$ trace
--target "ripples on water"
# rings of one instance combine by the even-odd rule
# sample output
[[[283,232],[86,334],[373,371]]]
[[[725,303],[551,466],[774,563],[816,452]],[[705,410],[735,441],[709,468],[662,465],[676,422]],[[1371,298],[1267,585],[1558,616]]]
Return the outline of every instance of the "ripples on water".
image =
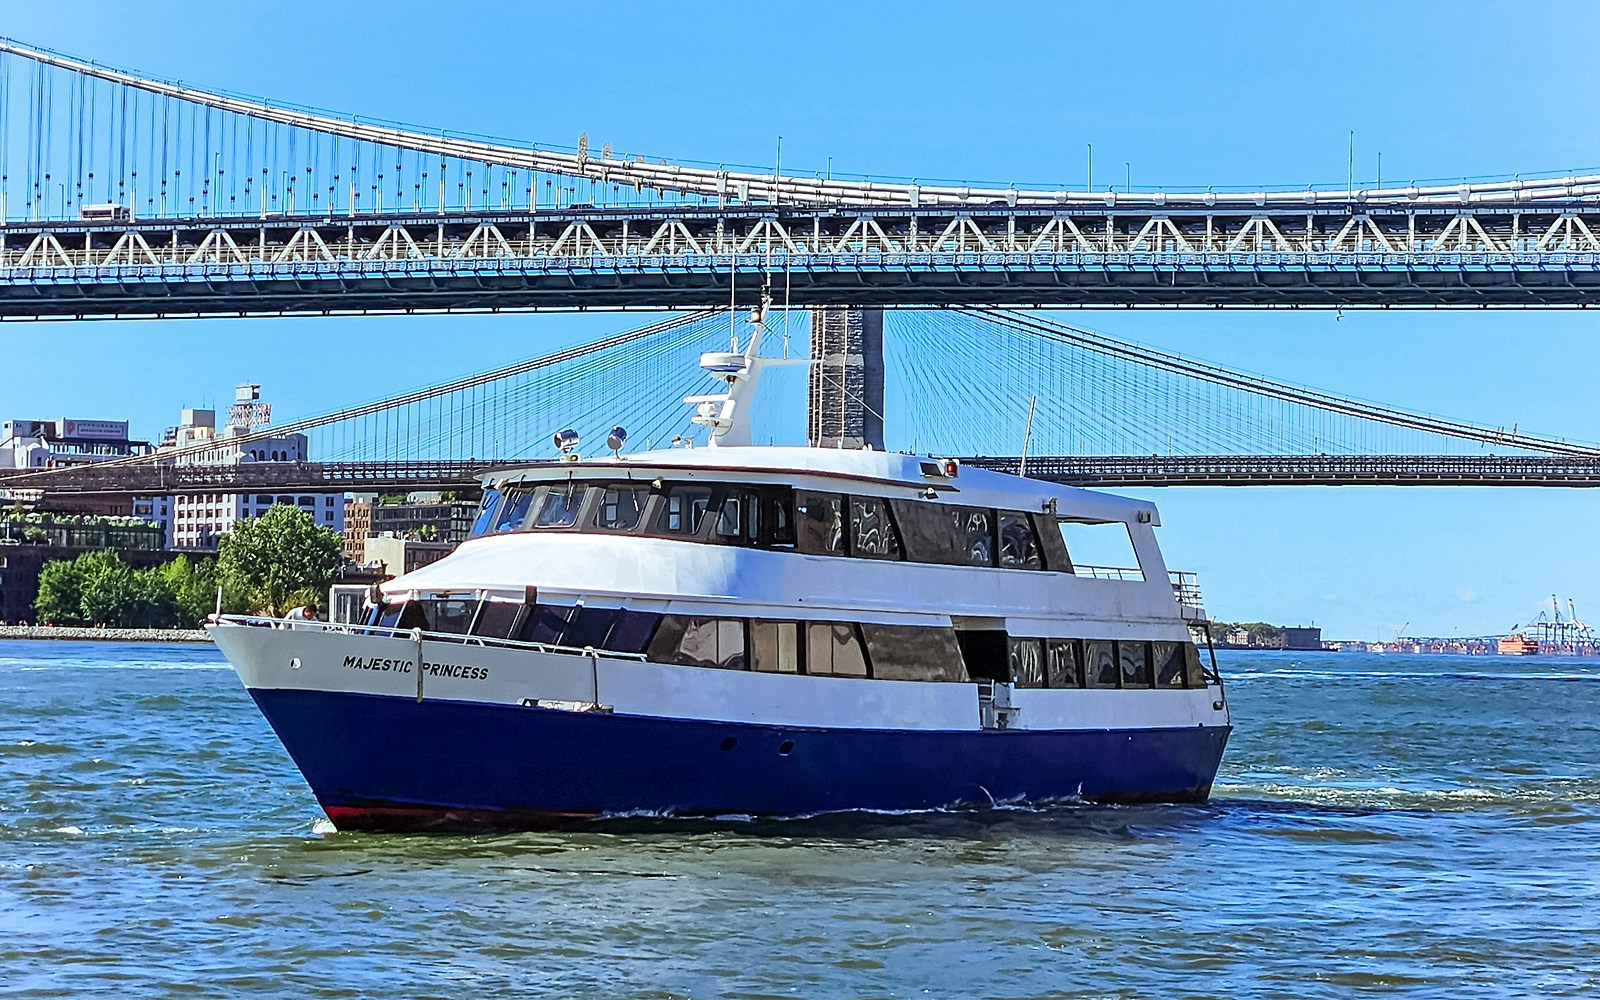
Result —
[[[1239,654],[1222,661],[1238,727],[1212,802],[1204,806],[1014,809],[919,816],[833,816],[793,822],[620,820],[597,832],[466,837],[335,834],[221,657],[211,647],[0,642],[0,994],[402,996],[1108,996],[1595,995],[1600,974],[1600,664],[1545,659]]]

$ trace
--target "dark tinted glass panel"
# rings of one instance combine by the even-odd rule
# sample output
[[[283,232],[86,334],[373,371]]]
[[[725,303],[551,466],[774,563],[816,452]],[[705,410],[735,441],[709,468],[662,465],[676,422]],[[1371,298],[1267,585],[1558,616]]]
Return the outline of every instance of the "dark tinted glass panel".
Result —
[[[511,639],[518,615],[523,608],[523,604],[500,601],[487,601],[481,610],[473,630],[474,634],[489,637]]]
[[[576,486],[568,487],[552,487],[541,495],[534,521],[534,528],[560,528],[569,527],[575,523],[584,493],[584,488]]]
[[[1064,541],[1053,517],[1048,519],[1037,515],[1028,515],[1033,525],[1035,537],[1040,546],[1044,569],[1052,571],[1071,573],[1073,569]]]
[[[1156,685],[1160,687],[1183,687],[1185,682],[1185,665],[1184,644],[1172,642],[1154,642],[1152,646]]]
[[[907,559],[918,562],[948,564],[964,564],[966,560],[958,544],[957,533],[959,526],[958,512],[950,506],[927,502],[897,499],[890,502]]]
[[[539,605],[530,609],[523,622],[517,638],[523,641],[560,645],[562,636],[567,624],[575,609],[571,607]]]
[[[1036,639],[1022,639],[1012,638],[1010,642],[1010,653],[1011,675],[1014,683],[1021,687],[1036,688],[1043,687],[1045,683],[1042,643]]]
[[[650,649],[649,659],[690,666],[744,669],[746,662],[744,635],[744,624],[742,620],[664,616]]]
[[[968,565],[994,566],[993,516],[991,511],[971,508],[962,508],[957,512],[958,535],[963,545],[963,561]]]
[[[797,494],[796,511],[796,531],[798,548],[803,552],[823,554],[838,554],[843,552],[843,531],[842,498],[836,494],[802,492]]]
[[[1184,643],[1187,686],[1197,688],[1205,687],[1206,679],[1197,648],[1193,643]]]
[[[1047,686],[1051,688],[1078,688],[1083,686],[1083,680],[1079,657],[1079,643],[1074,640],[1046,640],[1046,676]]]
[[[764,543],[776,547],[792,547],[795,543],[794,517],[792,496],[787,491],[777,494],[769,494],[762,499],[764,513],[763,516],[767,533]]]
[[[1120,672],[1116,654],[1115,642],[1107,640],[1086,640],[1083,645],[1085,657],[1086,674],[1089,681],[1089,686],[1099,688],[1115,688],[1119,686]]]
[[[853,497],[850,502],[851,518],[852,555],[871,558],[900,559],[902,549],[889,515],[887,502],[883,498],[865,497]]]
[[[662,507],[659,529],[665,532],[684,535],[697,535],[711,500],[711,490],[706,487],[680,487],[672,487]]]
[[[379,626],[390,628],[397,628],[404,605],[403,603],[387,603],[382,606],[377,622]]]
[[[493,518],[497,504],[501,496],[500,491],[493,489],[487,489],[484,494],[480,510],[471,530],[471,535],[476,536],[485,533],[493,522]]]
[[[613,628],[606,640],[606,648],[620,652],[643,652],[651,640],[660,616],[650,612],[619,611]]]
[[[795,673],[799,672],[799,626],[797,622],[774,621],[756,621],[751,623],[750,636],[753,669],[764,672]]]
[[[1132,641],[1118,642],[1119,658],[1122,676],[1123,688],[1149,688],[1151,678],[1147,647],[1144,642]]]
[[[478,603],[477,599],[448,599],[446,600],[430,600],[417,602],[428,623],[425,628],[430,631],[454,634],[465,634],[469,632]]]
[[[631,531],[637,526],[641,518],[650,491],[645,487],[610,486],[603,489],[594,522],[598,528],[611,531]]]
[[[1000,565],[1005,568],[1042,569],[1043,565],[1037,541],[1027,515],[1015,513],[1003,513],[999,515],[1000,533]]]
[[[616,618],[616,610],[584,607],[579,609],[567,626],[563,634],[562,645],[578,648],[594,647],[603,648],[608,634]]]
[[[682,616],[664,615],[661,620],[646,651],[647,659],[657,662],[668,663],[676,662],[674,658],[690,620]]]
[[[874,678],[879,679],[899,680],[964,682],[968,679],[953,629],[947,627],[902,626],[863,624],[858,626],[865,640]]]
[[[500,505],[498,515],[495,519],[495,531],[499,532],[517,530],[523,523],[531,507],[534,494],[530,491],[520,491],[509,494]]]

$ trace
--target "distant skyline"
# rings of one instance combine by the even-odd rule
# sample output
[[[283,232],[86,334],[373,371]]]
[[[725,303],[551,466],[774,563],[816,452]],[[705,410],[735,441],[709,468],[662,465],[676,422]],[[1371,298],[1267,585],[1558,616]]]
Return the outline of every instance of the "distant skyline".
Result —
[[[193,84],[431,126],[575,144],[578,134],[655,154],[725,163],[771,164],[781,134],[785,169],[1083,184],[1091,142],[1096,183],[1185,187],[1343,183],[1353,130],[1357,179],[1375,179],[1378,152],[1388,181],[1600,168],[1600,95],[1581,60],[1548,58],[1551,28],[1576,39],[1600,28],[1600,8],[1585,4],[1441,5],[1344,4],[1336,10],[1268,4],[1142,6],[1131,10],[1019,3],[992,17],[914,4],[818,4],[772,10],[737,4],[627,5],[595,11],[500,6],[444,15],[437,6],[396,1],[381,10],[284,3],[241,23],[176,3],[12,5],[1,32],[36,45]],[[1413,634],[1482,635],[1530,621],[1553,593],[1600,618],[1593,493],[1565,489],[1300,487],[1123,491],[1158,503],[1168,565],[1199,572],[1210,612],[1221,619],[1321,625],[1329,638],[1389,638],[1407,622]],[[184,406],[228,406],[236,382],[260,382],[279,422],[476,371],[641,324],[641,315],[539,314],[15,324],[0,325],[0,417],[67,416],[132,420],[136,436],[156,438]],[[1600,361],[1600,318],[1584,312],[1293,311],[1059,311],[1055,316],[1117,336],[1314,387],[1412,409],[1583,440],[1600,441],[1593,386]]]

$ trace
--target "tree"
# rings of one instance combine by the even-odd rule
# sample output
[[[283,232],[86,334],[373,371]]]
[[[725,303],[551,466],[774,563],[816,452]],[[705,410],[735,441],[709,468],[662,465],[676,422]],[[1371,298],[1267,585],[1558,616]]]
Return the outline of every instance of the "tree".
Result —
[[[274,505],[262,516],[240,522],[219,544],[218,569],[226,585],[237,586],[247,597],[252,610],[275,616],[288,609],[291,596],[317,595],[316,605],[320,606],[337,571],[344,564],[343,537],[330,529],[317,526],[312,516],[290,505]]]
[[[81,609],[82,572],[76,560],[53,560],[44,564],[40,571],[38,591],[34,606],[37,621],[68,625],[84,625]]]
[[[207,558],[192,564],[186,556],[179,556],[160,567],[158,571],[174,598],[176,618],[179,624],[185,627],[199,627],[217,608],[217,593],[219,585],[223,588],[221,609],[223,613],[241,613],[249,610],[249,595],[236,585],[230,586],[218,572],[216,560]]]

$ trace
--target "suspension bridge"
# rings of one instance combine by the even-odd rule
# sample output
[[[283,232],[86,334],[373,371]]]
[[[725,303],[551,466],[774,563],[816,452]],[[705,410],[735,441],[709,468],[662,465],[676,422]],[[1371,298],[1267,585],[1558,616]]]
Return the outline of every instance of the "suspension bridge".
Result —
[[[571,147],[528,139],[479,136],[342,114],[163,81],[7,40],[0,44],[0,319],[608,308],[699,308],[755,302],[762,284],[777,274],[792,306],[1485,306],[1586,307],[1600,298],[1600,174],[1585,174],[1275,189],[1164,190],[1048,184],[929,181],[700,163],[592,147],[585,134]]]
[[[838,311],[775,311],[767,317],[767,349],[808,363],[769,371],[753,417],[760,443],[874,447],[959,458],[965,463],[1081,486],[1262,485],[1481,485],[1587,487],[1600,485],[1600,445],[1529,433],[1516,426],[1472,423],[1335,395],[1143,346],[1030,313],[988,310],[855,312],[856,325],[833,323]],[[682,400],[711,388],[698,357],[748,337],[748,318],[725,310],[680,314],[589,343],[381,400],[152,454],[71,467],[20,471],[0,477],[0,488],[70,496],[389,491],[476,488],[479,476],[496,467],[556,459],[550,434],[571,427],[597,456],[611,426],[625,426],[633,449],[694,446],[697,431]],[[306,461],[273,460],[288,435],[304,435]]]

